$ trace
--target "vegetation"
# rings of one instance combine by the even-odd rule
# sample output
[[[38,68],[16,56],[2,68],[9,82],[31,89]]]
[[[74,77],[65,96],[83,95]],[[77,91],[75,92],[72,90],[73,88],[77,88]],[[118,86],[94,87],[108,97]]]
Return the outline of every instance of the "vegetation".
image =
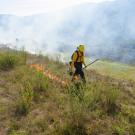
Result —
[[[0,51],[0,70],[4,70],[5,71],[15,68],[15,66],[19,65],[20,64],[25,64],[26,62],[26,52],[25,51],[17,52],[10,52],[9,51],[2,53]]]
[[[96,63],[91,66],[91,69],[95,70],[99,73],[103,75],[107,75],[108,77],[108,75],[114,78],[115,78],[123,80],[135,81],[135,70],[134,66],[126,65],[128,64],[123,64],[115,62],[112,61],[112,62],[105,60],[101,60],[103,61],[100,61]]]
[[[22,52],[8,52],[8,56],[6,53],[1,54],[0,61],[1,68],[0,73],[0,134],[9,135],[104,135],[135,135],[135,106],[134,108],[135,100],[135,95],[134,97],[135,90],[135,86],[134,81],[122,80],[116,79],[103,75],[99,74],[93,70],[86,71],[87,84],[85,85],[81,84],[80,82],[76,82],[76,84],[69,84],[66,88],[56,82],[49,79],[42,74],[42,72],[38,72],[34,69],[30,68],[30,63],[36,63],[43,64],[46,70],[51,70],[55,74],[63,79],[69,79],[71,78],[67,75],[66,66],[58,61],[49,60],[48,58],[41,55],[39,56],[28,54],[26,55],[23,50]],[[9,63],[7,64],[1,64],[3,63]]]
[[[0,56],[0,69],[3,70],[8,70],[14,68],[14,67],[17,63],[17,60],[15,56],[13,55],[8,54],[4,54]]]

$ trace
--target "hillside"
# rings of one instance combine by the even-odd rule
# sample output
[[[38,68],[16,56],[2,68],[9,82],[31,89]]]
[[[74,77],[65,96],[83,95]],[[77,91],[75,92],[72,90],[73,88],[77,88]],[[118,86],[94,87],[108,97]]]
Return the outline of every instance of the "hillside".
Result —
[[[106,75],[99,74],[94,68],[85,71],[87,80],[86,86],[76,85],[69,83],[69,86],[62,85],[54,80],[52,80],[47,77],[43,75],[42,70],[37,71],[29,66],[32,64],[39,64],[43,66],[46,72],[50,72],[65,81],[66,80],[70,83],[70,77],[67,73],[67,66],[57,61],[51,60],[41,55],[34,55],[27,53],[23,51],[14,51],[12,52],[8,52],[0,53],[0,135],[134,135],[135,131],[135,84],[133,80],[131,81],[125,79],[123,80],[116,78],[112,78]]]
[[[135,81],[135,66],[127,65],[129,64],[124,64],[112,61],[102,60],[101,60],[96,63],[92,65],[90,65],[92,66],[88,68],[95,70],[97,70],[95,71],[103,75],[109,76],[113,78],[116,78],[122,80]]]

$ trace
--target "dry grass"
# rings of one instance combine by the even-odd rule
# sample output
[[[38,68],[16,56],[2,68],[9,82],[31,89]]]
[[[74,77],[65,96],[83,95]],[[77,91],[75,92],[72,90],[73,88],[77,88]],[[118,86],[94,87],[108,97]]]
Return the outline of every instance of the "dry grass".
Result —
[[[98,74],[97,72],[91,70],[87,72],[87,82],[86,86],[80,85],[71,85],[67,88],[63,87],[56,83],[43,76],[43,74],[32,69],[28,65],[22,64],[18,64],[14,67],[7,71],[1,71],[0,74],[0,134],[7,135],[104,135],[110,135],[114,134],[119,135],[134,135],[135,131],[135,106],[135,99],[133,95],[135,91],[135,87],[134,82],[127,81],[123,81]],[[27,57],[27,64],[36,63],[42,63],[48,69],[59,76],[63,75],[62,79],[63,78],[70,79],[68,75],[67,76],[66,66],[61,63],[50,60],[46,57],[40,56],[34,56],[29,54]],[[26,55],[22,54],[21,59],[25,61]]]

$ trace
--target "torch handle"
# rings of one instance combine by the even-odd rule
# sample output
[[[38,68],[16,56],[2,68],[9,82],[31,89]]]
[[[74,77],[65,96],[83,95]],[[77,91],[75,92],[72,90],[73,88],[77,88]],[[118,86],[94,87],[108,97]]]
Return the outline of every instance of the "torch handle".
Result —
[[[100,59],[97,59],[95,60],[89,64],[84,67],[83,69],[84,69],[91,65]]]

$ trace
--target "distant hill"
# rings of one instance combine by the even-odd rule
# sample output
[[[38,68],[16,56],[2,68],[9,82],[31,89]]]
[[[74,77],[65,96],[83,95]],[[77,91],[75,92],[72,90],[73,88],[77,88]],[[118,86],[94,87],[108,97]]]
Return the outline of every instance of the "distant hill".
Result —
[[[97,57],[119,61],[126,63],[135,64],[135,28],[134,30],[135,23],[135,19],[134,14],[135,10],[134,5],[135,5],[135,1],[131,0],[130,1],[126,0],[116,0],[116,1],[100,3],[101,4],[91,4],[87,3],[71,7],[55,13],[39,14],[31,16],[21,17],[12,16],[8,15],[0,15],[0,30],[1,40],[4,42],[8,41],[13,43],[19,46],[26,46],[27,49],[33,51],[38,49],[44,51],[44,52],[49,51],[50,53],[56,51],[68,52],[72,52],[76,44],[82,43],[86,44],[87,50],[86,55],[93,57]]]

